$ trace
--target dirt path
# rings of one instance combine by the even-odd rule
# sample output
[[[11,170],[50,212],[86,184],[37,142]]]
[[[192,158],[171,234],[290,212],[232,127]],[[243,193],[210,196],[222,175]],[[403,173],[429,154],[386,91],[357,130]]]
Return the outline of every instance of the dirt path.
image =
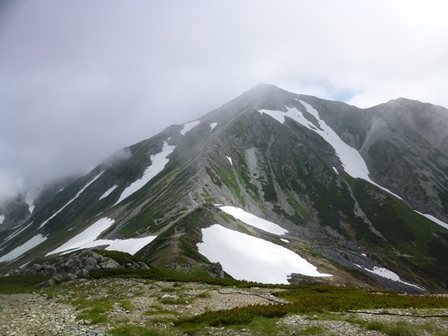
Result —
[[[282,300],[272,294],[277,290],[256,287],[247,289],[229,288],[193,283],[147,282],[142,280],[102,279],[78,281],[64,284],[30,294],[0,295],[0,335],[76,335],[102,336],[107,334],[107,330],[122,325],[129,325],[167,329],[178,336],[183,333],[172,330],[172,324],[169,319],[196,315],[213,310],[221,310],[257,304],[281,304]],[[367,329],[354,321],[361,320],[367,323],[375,321],[388,324],[405,323],[418,327],[418,335],[448,335],[448,319],[441,317],[433,317],[421,318],[416,315],[448,314],[448,310],[427,311],[405,310],[388,310],[388,314],[382,314],[378,311],[369,311],[306,316],[290,315],[277,321],[279,335],[290,335],[307,330],[317,335],[385,335],[379,331]],[[256,335],[260,333],[249,328],[211,328],[207,327],[194,335]],[[96,324],[91,318],[79,318],[83,312],[92,308],[103,309],[104,321]]]

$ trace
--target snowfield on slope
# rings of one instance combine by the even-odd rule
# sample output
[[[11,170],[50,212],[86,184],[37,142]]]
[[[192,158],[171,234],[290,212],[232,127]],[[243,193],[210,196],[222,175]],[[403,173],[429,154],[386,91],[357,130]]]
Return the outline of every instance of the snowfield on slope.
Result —
[[[435,223],[447,229],[448,229],[448,224],[429,214],[424,214],[420,212],[416,211],[419,214],[429,219]]]
[[[285,118],[288,117],[296,121],[304,126],[320,135],[323,138],[334,148],[346,172],[353,177],[363,179],[378,187],[396,197],[402,200],[402,198],[385,188],[372,181],[369,176],[369,172],[364,160],[358,151],[345,143],[324,121],[320,119],[319,113],[310,105],[303,101],[298,100],[306,109],[308,113],[309,113],[317,119],[320,129],[317,129],[309,120],[304,117],[303,113],[295,108],[286,107],[287,111],[288,112],[268,110],[259,110],[259,112],[267,114],[281,123],[285,123]],[[422,215],[443,227],[448,229],[448,224],[431,215],[417,212]],[[338,174],[337,169],[333,167],[334,171]]]
[[[98,236],[114,224],[114,220],[109,218],[101,218],[96,222],[82,232],[77,235],[58,248],[46,254],[46,256],[53,254],[60,253],[64,254],[81,249],[94,247],[108,245],[107,250],[119,251],[134,254],[146,245],[156,238],[156,236],[150,236],[142,238],[136,238],[120,240],[118,239],[114,240],[102,239],[97,240]]]
[[[188,123],[184,125],[183,129],[181,130],[181,134],[184,135],[200,123],[200,121],[194,121],[189,123]]]
[[[316,267],[295,253],[282,246],[249,235],[225,228],[217,223],[208,228],[202,229],[203,242],[197,244],[199,252],[212,262],[220,262],[224,271],[236,279],[241,280],[253,281],[262,283],[283,284],[288,284],[287,277],[292,273],[297,273],[310,276],[319,277],[332,276],[318,272]]]
[[[142,178],[141,178],[134,182],[123,191],[118,201],[114,205],[119,203],[140,189],[164,169],[169,160],[167,157],[169,155],[173,152],[176,146],[171,146],[165,141],[161,152],[151,156],[150,159],[152,163],[147,168],[143,174]]]
[[[47,238],[42,236],[41,234],[38,234],[26,242],[22,245],[17,247],[8,253],[1,257],[0,258],[0,262],[2,262],[14,260],[18,258],[33,248],[45,241]]]
[[[372,271],[369,269],[361,266],[357,264],[355,264],[356,266],[361,268],[369,272],[394,281],[398,282],[417,288],[421,290],[425,290],[424,288],[401,280],[399,276],[395,273],[385,268],[375,266]]]
[[[330,126],[327,125],[325,121],[321,120],[318,111],[316,110],[310,105],[303,101],[298,100],[306,109],[308,113],[317,119],[319,129],[303,116],[303,113],[295,108],[286,107],[287,111],[286,113],[282,111],[264,110],[266,109],[259,110],[260,113],[265,113],[283,124],[285,122],[285,118],[288,117],[320,135],[325,140],[333,147],[343,166],[345,171],[351,176],[355,178],[359,178],[365,180],[387,192],[400,199],[402,198],[372,181],[369,176],[370,173],[364,160],[359,152],[354,148],[345,143]]]
[[[289,232],[276,224],[266,220],[258,217],[239,208],[230,206],[221,206],[220,209],[225,212],[231,215],[241,221],[247,224],[267,232],[278,235],[283,235]]]
[[[4,245],[10,240],[25,230],[30,226],[34,223],[33,222],[29,223],[29,224],[22,228],[20,228],[16,231],[9,235],[0,245],[0,247]],[[0,251],[4,249],[2,248],[0,248]]]
[[[76,199],[94,182],[105,172],[103,171],[102,171],[89,182],[79,191],[75,197],[68,202],[61,208],[50,217],[46,220],[40,225],[39,229],[46,225],[46,224],[64,209]]]
[[[100,200],[105,198],[111,194],[118,186],[119,185],[114,185],[114,186],[107,190],[99,199]]]

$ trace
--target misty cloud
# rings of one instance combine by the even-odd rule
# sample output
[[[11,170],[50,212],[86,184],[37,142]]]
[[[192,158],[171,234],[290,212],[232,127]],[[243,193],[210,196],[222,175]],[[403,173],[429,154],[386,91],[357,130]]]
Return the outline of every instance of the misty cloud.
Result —
[[[19,177],[15,176],[9,172],[2,169],[0,169],[0,206],[5,202],[15,197],[23,191],[23,180]]]
[[[1,195],[9,195],[11,190],[27,189],[65,176],[86,173],[119,149],[150,137],[168,126],[193,120],[218,107],[259,83],[271,83],[293,92],[315,95],[327,99],[343,100],[362,107],[377,104],[401,96],[447,106],[448,63],[445,58],[448,53],[448,24],[445,1],[414,2],[395,0],[382,3],[377,1],[267,1],[173,1],[169,2],[137,1],[130,3],[113,0],[75,1],[25,0],[0,2],[0,180]]]
[[[122,149],[121,149],[114,153],[114,154],[104,161],[104,163],[107,167],[111,167],[120,162],[128,159],[132,156],[132,154],[131,150],[127,147]]]

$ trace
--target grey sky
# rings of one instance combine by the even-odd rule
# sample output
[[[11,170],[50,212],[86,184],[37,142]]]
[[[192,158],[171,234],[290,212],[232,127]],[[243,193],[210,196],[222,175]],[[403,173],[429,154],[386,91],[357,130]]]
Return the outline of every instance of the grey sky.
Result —
[[[400,96],[448,106],[448,21],[445,16],[448,8],[445,1],[394,1],[316,0],[290,1],[236,0],[122,1],[114,0],[70,1],[42,0],[0,1],[0,199],[22,189],[73,173],[86,172],[118,149],[154,135],[170,124],[187,122],[203,115],[259,83],[271,83],[293,92],[310,94],[329,99],[342,100],[361,107],[374,105]]]

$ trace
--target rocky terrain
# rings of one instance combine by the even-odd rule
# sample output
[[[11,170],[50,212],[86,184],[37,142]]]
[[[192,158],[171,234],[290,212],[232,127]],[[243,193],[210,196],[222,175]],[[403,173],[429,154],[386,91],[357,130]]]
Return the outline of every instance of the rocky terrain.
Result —
[[[40,287],[46,287],[80,278],[84,278],[88,277],[89,273],[93,271],[97,271],[107,269],[128,268],[137,269],[148,269],[148,266],[144,263],[140,261],[135,261],[125,257],[121,262],[121,264],[112,258],[102,255],[100,251],[86,250],[72,253],[66,256],[58,256],[57,260],[53,263],[44,262],[43,264],[35,263],[28,267],[24,267],[16,270],[13,274],[38,274],[51,278],[37,285]]]
[[[181,318],[200,314],[206,311],[225,310],[233,308],[257,304],[266,305],[281,304],[285,301],[272,295],[281,289],[251,287],[247,289],[228,288],[198,283],[183,283],[128,279],[79,279],[51,287],[39,289],[29,294],[20,294],[0,295],[0,335],[82,335],[133,334],[124,332],[122,328],[147,328],[152,331],[151,335],[268,335],[385,335],[373,327],[377,323],[384,325],[394,325],[406,332],[398,335],[448,335],[448,309],[419,310],[415,309],[396,309],[301,315],[292,314],[274,321],[271,330],[260,329],[251,325],[228,327],[203,327],[193,331],[184,330],[174,327],[173,322]]]

